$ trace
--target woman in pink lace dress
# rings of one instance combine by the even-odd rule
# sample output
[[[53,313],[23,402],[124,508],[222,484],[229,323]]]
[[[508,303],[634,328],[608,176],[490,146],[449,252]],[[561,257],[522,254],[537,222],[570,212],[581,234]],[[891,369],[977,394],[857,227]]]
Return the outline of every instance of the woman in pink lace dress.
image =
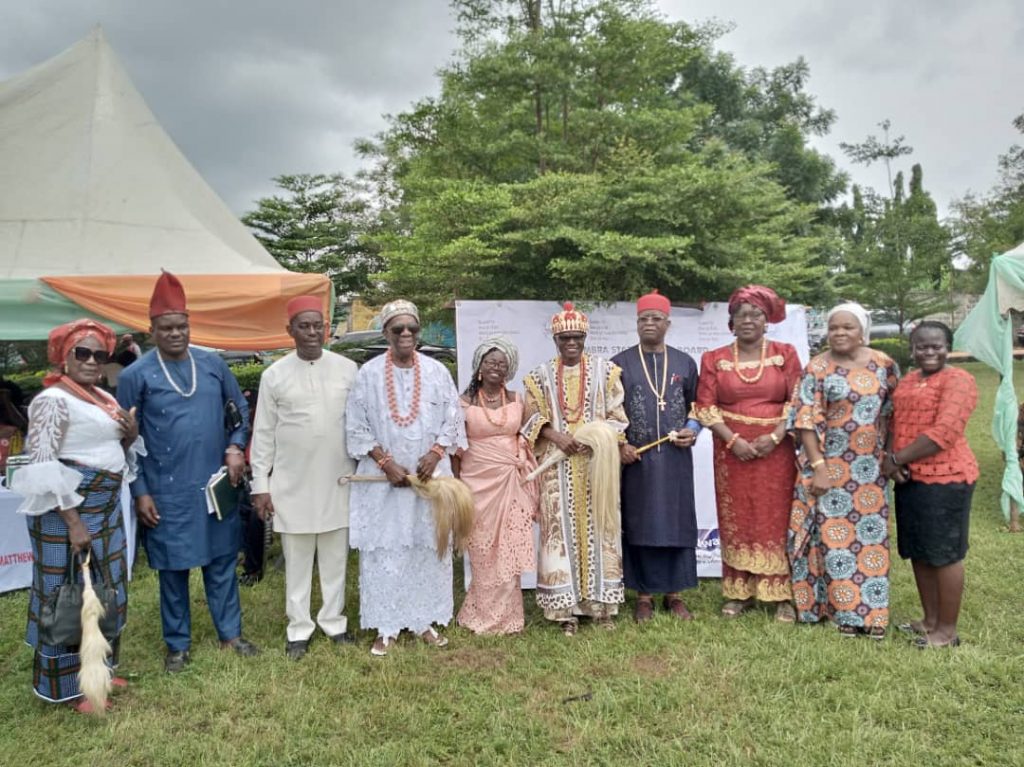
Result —
[[[461,398],[469,446],[457,459],[456,473],[473,491],[476,511],[473,534],[468,549],[471,567],[471,584],[458,616],[458,623],[478,634],[507,634],[521,632],[525,624],[520,581],[521,573],[536,570],[533,536],[533,522],[538,502],[537,491],[533,482],[523,485],[521,480],[536,466],[532,454],[519,433],[524,411],[523,399],[506,389],[506,382],[514,376],[518,362],[517,348],[505,338],[493,338],[482,343],[474,352],[472,381]]]

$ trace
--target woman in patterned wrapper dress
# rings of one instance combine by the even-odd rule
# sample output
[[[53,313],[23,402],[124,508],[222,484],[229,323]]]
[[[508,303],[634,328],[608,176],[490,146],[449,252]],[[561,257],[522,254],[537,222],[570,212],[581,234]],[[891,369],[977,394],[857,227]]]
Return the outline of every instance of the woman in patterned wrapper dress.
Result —
[[[49,335],[48,356],[56,370],[44,379],[45,390],[35,397],[30,407],[27,452],[32,461],[15,473],[11,488],[26,498],[18,511],[27,517],[34,558],[26,641],[34,649],[33,690],[38,697],[49,702],[66,702],[82,713],[91,711],[91,704],[83,698],[77,680],[81,663],[77,647],[45,645],[39,635],[39,612],[43,599],[53,593],[64,579],[69,557],[88,552],[105,583],[116,590],[118,636],[124,625],[127,607],[125,537],[120,499],[122,483],[134,479],[137,456],[146,454],[133,413],[119,408],[115,400],[98,386],[102,368],[115,347],[114,331],[98,322],[82,319],[55,328]],[[112,666],[117,664],[119,637],[113,641]],[[113,677],[115,688],[127,684],[121,677]]]
[[[801,366],[793,345],[769,340],[765,335],[767,324],[785,320],[785,302],[767,287],[752,285],[737,289],[729,299],[730,328],[736,337],[733,343],[703,354],[694,415],[714,433],[715,485],[722,558],[723,617],[733,618],[754,607],[758,601],[776,605],[776,619],[785,622],[795,621],[786,543],[795,474],[794,445],[786,430],[790,396],[801,375]]]
[[[468,449],[453,457],[453,470],[473,491],[476,509],[472,536],[468,547],[472,580],[457,619],[459,624],[478,634],[510,634],[522,631],[525,623],[520,579],[522,574],[536,569],[533,528],[538,502],[536,482],[523,483],[523,479],[536,465],[532,453],[519,432],[524,418],[524,401],[506,389],[506,383],[515,376],[518,365],[518,349],[507,339],[499,337],[485,340],[474,352],[472,381],[460,400],[465,415]]]
[[[891,396],[900,375],[894,360],[866,345],[870,337],[870,317],[860,304],[849,303],[836,306],[827,315],[829,350],[810,360],[795,394],[791,422],[802,448],[790,519],[788,543],[795,603],[800,622],[832,621],[845,636],[864,634],[882,640],[889,623],[889,573],[890,561],[886,480],[880,467],[887,422],[892,410]]]

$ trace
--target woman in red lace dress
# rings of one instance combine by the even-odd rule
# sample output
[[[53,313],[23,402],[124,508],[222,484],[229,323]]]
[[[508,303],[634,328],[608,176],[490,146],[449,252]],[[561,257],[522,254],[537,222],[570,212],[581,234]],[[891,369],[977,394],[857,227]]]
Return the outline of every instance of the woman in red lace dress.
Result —
[[[765,335],[767,323],[785,320],[785,303],[769,288],[753,285],[736,290],[729,299],[730,326],[736,338],[732,344],[704,353],[694,412],[699,421],[714,432],[715,483],[722,557],[723,616],[733,618],[754,606],[757,601],[776,604],[776,618],[789,622],[795,620],[786,543],[795,472],[794,445],[786,430],[788,403],[802,370],[795,348],[788,344],[768,340]]]

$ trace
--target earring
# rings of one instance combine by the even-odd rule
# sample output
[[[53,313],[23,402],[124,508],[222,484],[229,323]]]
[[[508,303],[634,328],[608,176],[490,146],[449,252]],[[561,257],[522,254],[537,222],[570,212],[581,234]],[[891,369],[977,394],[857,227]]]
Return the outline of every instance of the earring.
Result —
[[[482,373],[480,373],[478,372],[477,376],[477,380],[480,381],[482,381]]]

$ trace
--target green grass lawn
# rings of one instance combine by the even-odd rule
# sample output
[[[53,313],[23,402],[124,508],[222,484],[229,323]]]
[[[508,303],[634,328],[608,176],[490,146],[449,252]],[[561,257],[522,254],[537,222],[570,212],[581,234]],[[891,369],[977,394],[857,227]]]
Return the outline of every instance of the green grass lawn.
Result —
[[[142,566],[131,584],[129,622],[123,640],[121,673],[132,683],[106,721],[93,720],[38,701],[30,692],[31,652],[23,643],[26,593],[0,597],[0,765],[368,765],[443,764],[862,765],[1024,765],[1020,731],[1024,716],[1024,625],[1020,584],[1024,536],[1005,533],[997,496],[1002,464],[989,434],[996,375],[979,364],[968,365],[982,393],[969,436],[983,469],[974,500],[966,595],[961,626],[964,645],[955,651],[918,651],[897,631],[883,642],[843,638],[829,627],[777,625],[767,610],[728,622],[717,616],[721,601],[717,581],[706,581],[687,598],[698,619],[686,625],[661,615],[642,629],[630,621],[631,598],[614,633],[585,627],[570,641],[545,622],[528,594],[527,631],[519,638],[478,638],[452,627],[450,648],[438,651],[405,640],[385,659],[370,658],[368,635],[356,646],[337,648],[319,636],[306,658],[296,664],[284,658],[283,574],[273,570],[261,584],[242,592],[245,634],[265,648],[262,657],[246,660],[218,651],[198,577],[193,578],[193,664],[175,677],[163,673],[155,574]],[[918,615],[917,600],[908,563],[893,560],[892,616],[895,623]],[[353,566],[347,595],[352,617],[359,602]]]

